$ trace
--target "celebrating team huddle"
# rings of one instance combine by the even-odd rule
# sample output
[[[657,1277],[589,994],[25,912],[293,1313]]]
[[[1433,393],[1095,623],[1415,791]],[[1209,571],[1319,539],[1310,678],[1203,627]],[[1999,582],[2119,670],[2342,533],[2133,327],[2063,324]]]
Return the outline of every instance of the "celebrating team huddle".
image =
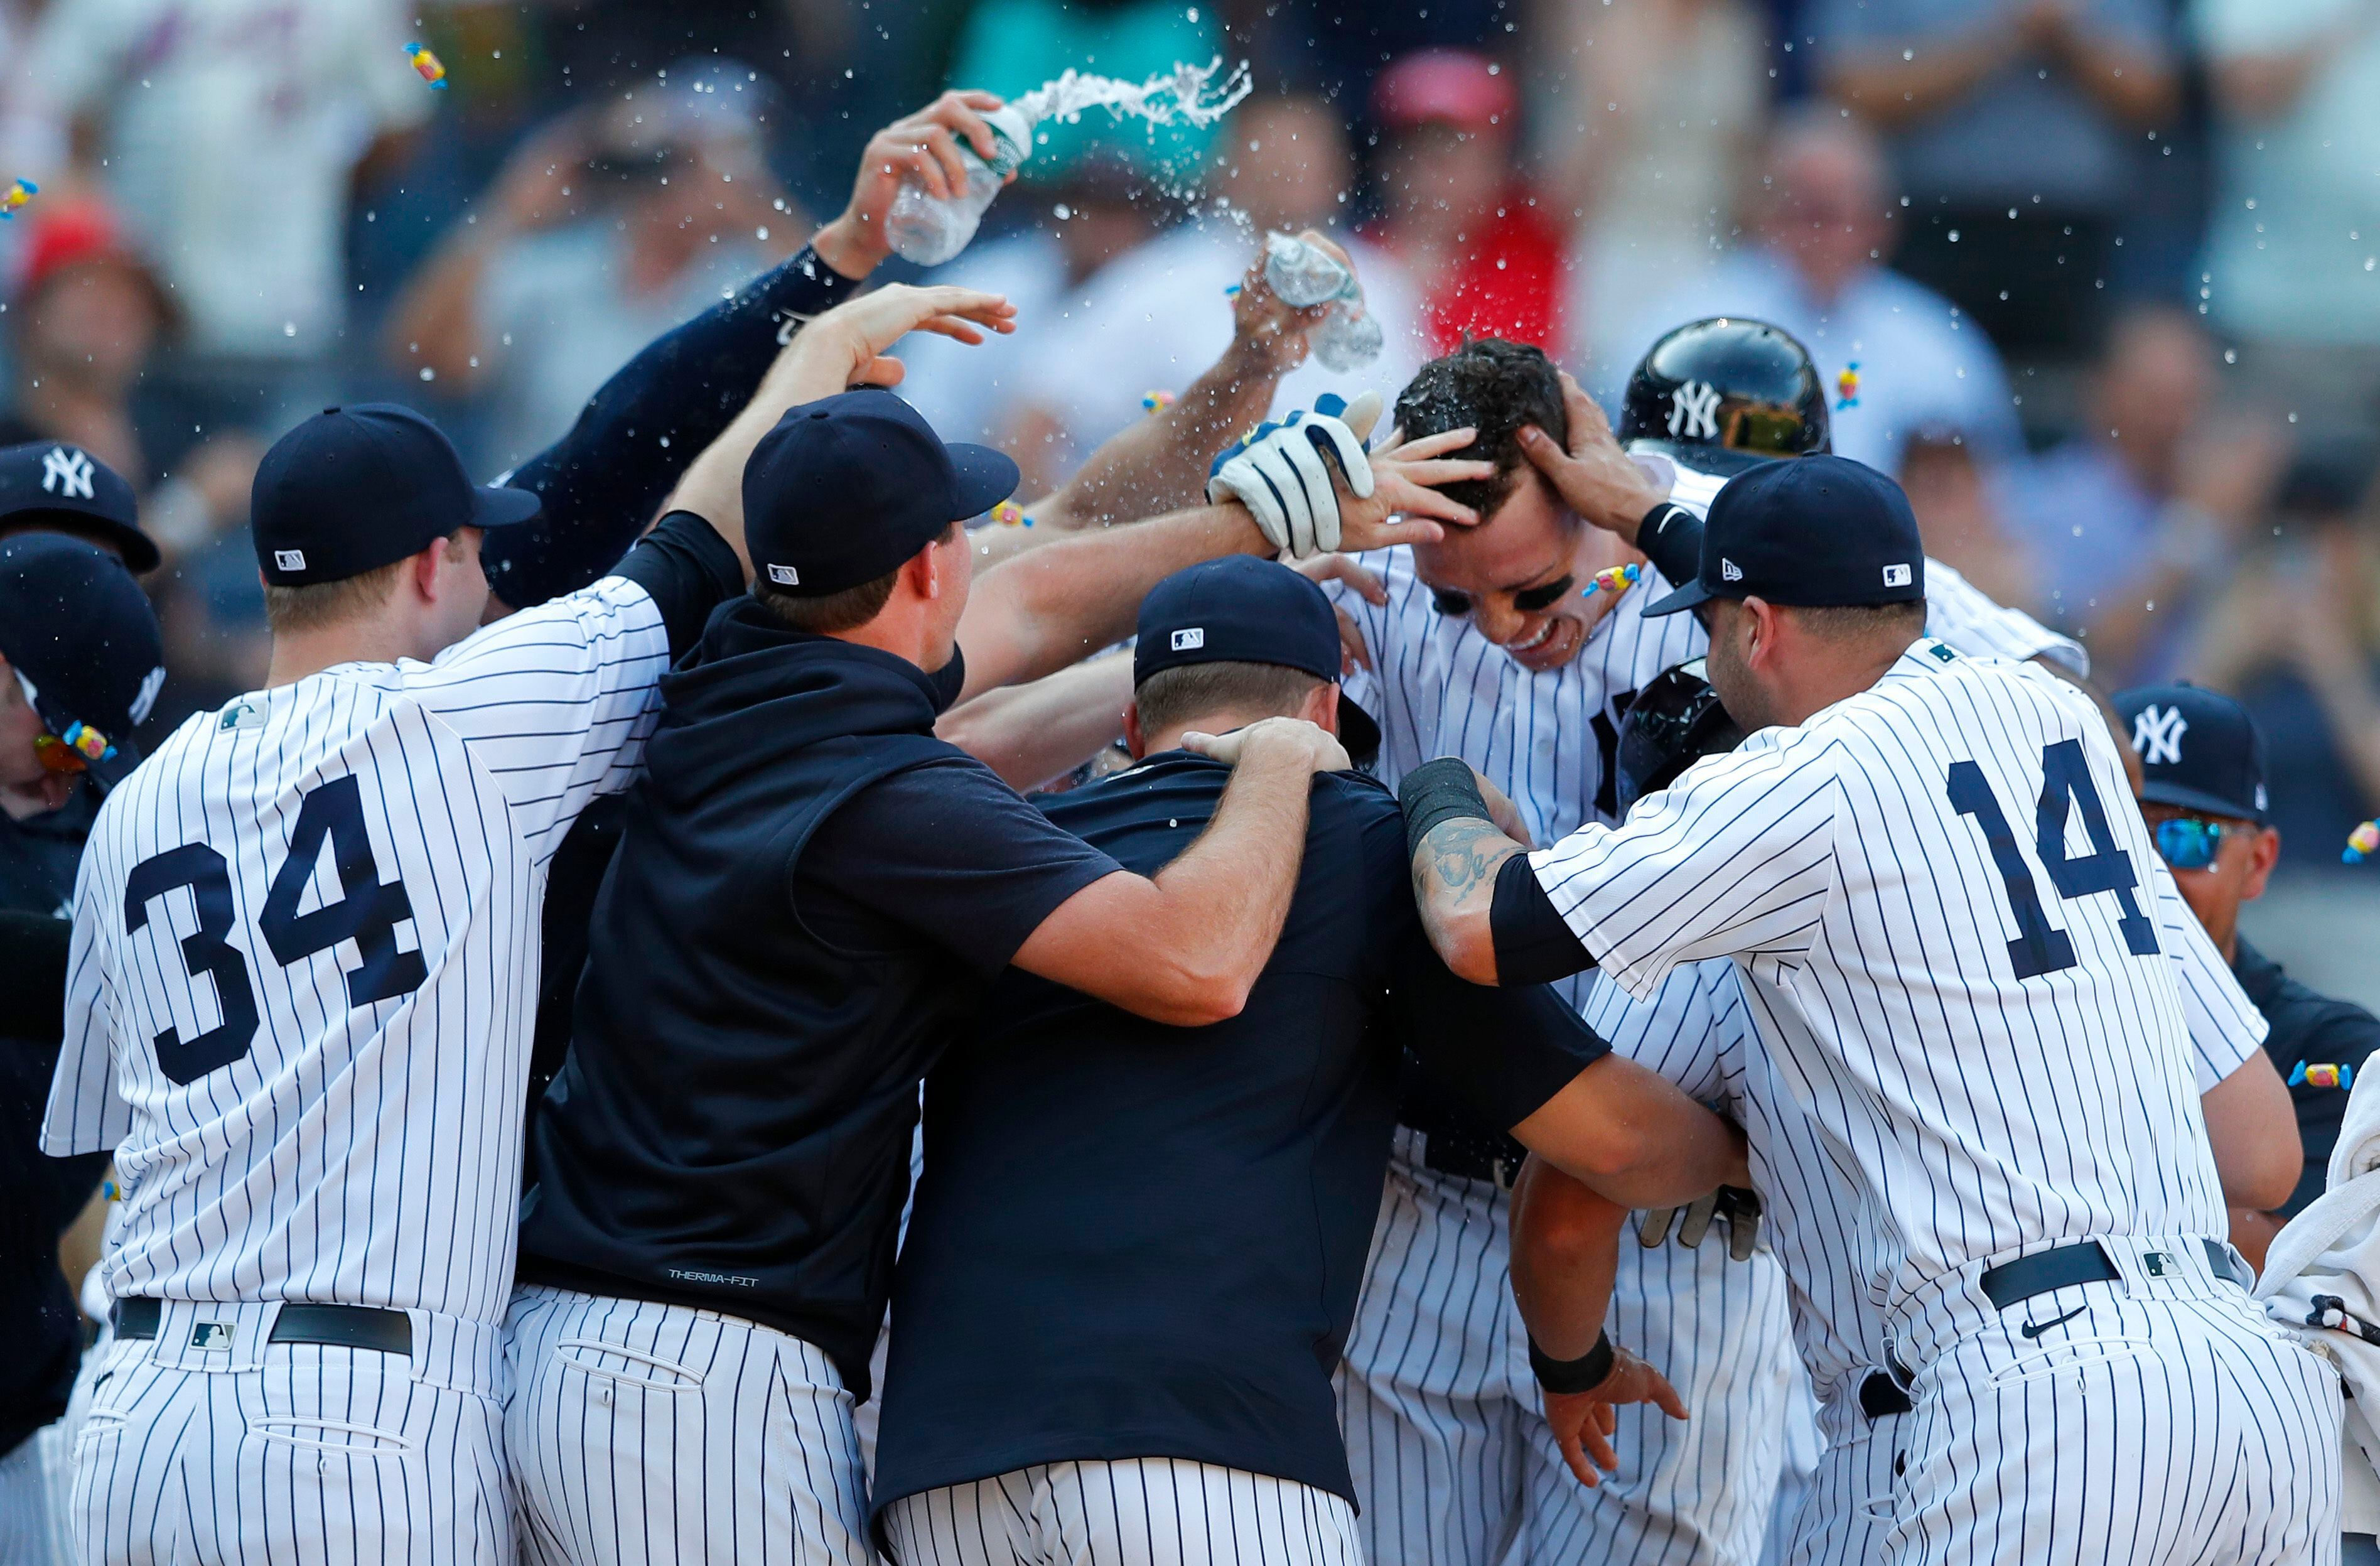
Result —
[[[1899,486],[1830,450],[1826,387],[1801,344],[1752,320],[1682,323],[1636,366],[1617,427],[1540,350],[1482,339],[1425,364],[1407,386],[1262,423],[1287,355],[1231,358],[1104,446],[1021,528],[971,531],[1021,480],[1000,452],[945,441],[896,394],[901,337],[1032,331],[1001,297],[955,287],[856,289],[845,261],[885,254],[868,176],[825,243],[632,362],[556,450],[484,488],[426,419],[388,404],[327,410],[278,443],[258,473],[253,529],[275,631],[267,686],[194,718],[112,783],[75,890],[66,1040],[43,1134],[52,1154],[113,1153],[124,1192],[103,1263],[111,1317],[79,1391],[71,1532],[86,1562],[268,1561],[1352,1563],[2337,1560],[2342,1407],[2337,1369],[2265,1314],[2229,1229],[2258,1140],[2294,1135],[2257,1013],[2168,871],[2082,650],[1930,560]],[[1257,267],[1232,306],[1242,336],[1298,337],[1324,316],[1272,299]],[[727,409],[663,455],[624,431],[698,400]],[[991,149],[977,100],[950,95],[918,120]]]

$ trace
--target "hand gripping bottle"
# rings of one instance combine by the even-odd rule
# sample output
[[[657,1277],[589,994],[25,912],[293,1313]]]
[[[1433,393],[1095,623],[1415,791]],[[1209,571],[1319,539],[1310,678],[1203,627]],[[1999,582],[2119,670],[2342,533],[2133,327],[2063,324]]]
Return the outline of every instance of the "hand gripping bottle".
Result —
[[[885,221],[886,237],[895,254],[922,266],[940,265],[959,254],[975,236],[982,216],[1010,174],[1025,161],[1031,149],[1031,122],[1013,105],[987,112],[983,116],[993,133],[994,160],[985,164],[964,136],[958,139],[958,156],[967,168],[966,188],[948,200],[931,196],[913,176],[905,177]]]

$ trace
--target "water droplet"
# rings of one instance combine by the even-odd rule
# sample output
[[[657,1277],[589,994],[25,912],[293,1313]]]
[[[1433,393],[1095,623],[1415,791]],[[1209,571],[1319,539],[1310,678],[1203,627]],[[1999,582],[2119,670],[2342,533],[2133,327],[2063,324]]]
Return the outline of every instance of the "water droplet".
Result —
[[[294,322],[285,322],[283,331],[285,337],[290,337],[294,338],[297,334],[297,329]]]
[[[755,235],[756,240],[766,241],[770,237],[770,228],[765,224],[756,227]]]
[[[1913,49],[1904,48],[1901,55],[1904,62],[1913,61],[1914,55]]]
[[[2224,361],[2228,364],[2237,363],[2237,349],[2227,348],[2224,353]]]
[[[425,382],[432,382],[435,378],[435,371],[431,367],[424,366],[419,371],[419,379]]]
[[[1961,237],[1959,229],[1951,229],[1949,233],[1948,237],[1949,241],[1954,243],[1958,242]]]

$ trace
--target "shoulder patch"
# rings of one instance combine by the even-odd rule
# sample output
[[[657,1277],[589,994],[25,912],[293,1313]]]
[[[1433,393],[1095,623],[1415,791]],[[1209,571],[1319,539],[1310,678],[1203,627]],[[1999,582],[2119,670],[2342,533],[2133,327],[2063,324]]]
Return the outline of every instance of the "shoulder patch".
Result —
[[[1936,642],[1928,649],[1935,658],[1941,662],[1948,663],[1954,661],[1958,655],[1953,649],[1943,643]]]

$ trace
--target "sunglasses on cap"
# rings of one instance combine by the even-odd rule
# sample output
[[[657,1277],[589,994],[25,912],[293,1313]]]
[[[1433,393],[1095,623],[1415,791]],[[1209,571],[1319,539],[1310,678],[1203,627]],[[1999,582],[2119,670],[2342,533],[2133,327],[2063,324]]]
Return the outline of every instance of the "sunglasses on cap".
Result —
[[[115,748],[100,731],[79,721],[70,724],[63,735],[42,733],[33,741],[36,757],[46,770],[54,773],[71,774],[86,771],[89,760],[107,760],[115,756]]]
[[[2214,863],[2227,832],[2237,829],[2233,824],[2192,816],[2179,816],[2155,823],[2155,843],[2161,858],[2174,870],[2193,870],[2205,868]]]

